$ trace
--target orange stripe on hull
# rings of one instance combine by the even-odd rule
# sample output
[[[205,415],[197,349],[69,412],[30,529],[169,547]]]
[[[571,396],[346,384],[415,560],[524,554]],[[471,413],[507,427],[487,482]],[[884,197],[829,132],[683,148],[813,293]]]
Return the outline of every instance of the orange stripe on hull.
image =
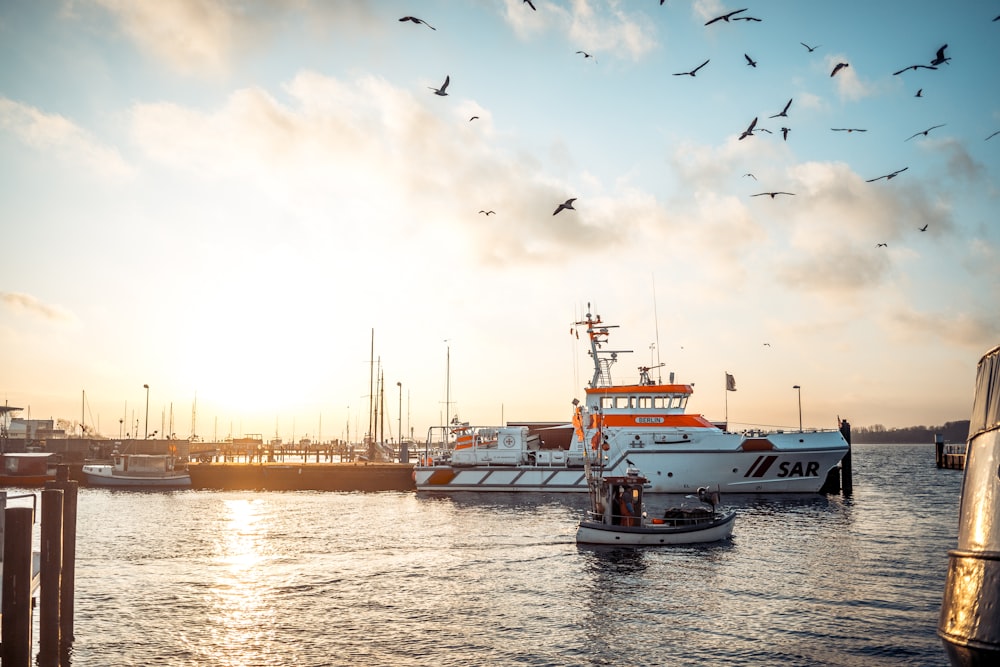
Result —
[[[678,427],[699,428],[714,428],[713,424],[701,415],[687,414],[674,415],[648,414],[637,415],[633,414],[622,415],[605,413],[603,417],[603,427],[635,427],[658,428]]]
[[[629,385],[593,388],[589,387],[585,388],[587,394],[597,394],[601,395],[616,394],[662,394],[666,393],[675,394],[693,394],[693,388],[691,385],[681,384],[671,384],[667,385]]]
[[[456,474],[453,470],[445,469],[434,471],[427,480],[427,484],[436,485],[447,485],[453,480]]]

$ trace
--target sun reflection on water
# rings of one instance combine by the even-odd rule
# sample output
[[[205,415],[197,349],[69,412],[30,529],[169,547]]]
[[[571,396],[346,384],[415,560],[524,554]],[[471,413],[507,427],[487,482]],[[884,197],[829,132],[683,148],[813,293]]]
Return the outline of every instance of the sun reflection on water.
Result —
[[[224,502],[219,518],[219,530],[214,546],[211,585],[208,591],[212,640],[209,644],[213,648],[211,658],[214,664],[244,665],[266,659],[266,647],[271,644],[270,637],[274,627],[275,613],[268,594],[271,584],[267,575],[267,541],[270,528],[265,501],[260,499],[231,499]]]

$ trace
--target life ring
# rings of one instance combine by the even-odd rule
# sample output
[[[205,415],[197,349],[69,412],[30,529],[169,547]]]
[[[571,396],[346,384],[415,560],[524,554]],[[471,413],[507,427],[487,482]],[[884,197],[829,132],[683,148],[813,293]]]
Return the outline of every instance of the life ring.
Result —
[[[414,483],[416,480],[416,474],[415,469],[411,471],[411,478]]]

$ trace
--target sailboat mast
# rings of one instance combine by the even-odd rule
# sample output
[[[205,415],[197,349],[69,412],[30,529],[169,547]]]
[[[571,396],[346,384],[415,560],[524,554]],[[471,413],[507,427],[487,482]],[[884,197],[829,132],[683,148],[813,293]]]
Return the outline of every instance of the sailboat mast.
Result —
[[[373,415],[374,389],[374,328],[372,328],[371,335],[370,368],[370,379],[369,402],[369,425],[368,434],[369,438],[374,438],[373,428],[374,414]]]

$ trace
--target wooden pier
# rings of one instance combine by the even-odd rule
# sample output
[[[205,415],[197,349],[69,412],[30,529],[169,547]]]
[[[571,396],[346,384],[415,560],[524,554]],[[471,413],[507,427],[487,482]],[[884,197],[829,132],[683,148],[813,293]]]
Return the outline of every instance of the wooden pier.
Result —
[[[967,447],[965,443],[960,445],[952,444],[946,444],[941,434],[935,434],[935,452],[936,466],[941,469],[964,470],[966,461],[966,453]]]
[[[364,492],[385,491],[414,491],[413,464],[360,462],[344,463],[312,463],[265,462],[261,463],[191,463],[188,468],[194,489],[239,490],[273,490],[360,491]]]
[[[28,667],[32,666],[33,616],[38,591],[39,622],[38,654],[33,662],[40,667],[57,667],[70,664],[70,652],[74,634],[75,555],[77,509],[77,482],[70,480],[67,466],[60,464],[55,481],[47,482],[41,493],[41,551],[33,551],[33,527],[37,513],[34,501],[31,507],[4,507],[0,521],[0,535],[2,559],[2,586],[0,593],[0,661],[4,667]]]

